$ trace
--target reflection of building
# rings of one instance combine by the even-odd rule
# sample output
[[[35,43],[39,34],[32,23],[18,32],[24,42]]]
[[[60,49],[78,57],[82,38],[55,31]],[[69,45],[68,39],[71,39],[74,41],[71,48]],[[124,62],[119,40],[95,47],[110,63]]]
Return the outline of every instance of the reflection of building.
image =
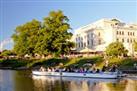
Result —
[[[126,48],[127,49],[128,49],[130,55],[132,55],[134,52],[133,47],[132,45],[134,41],[137,41],[137,24],[126,24],[116,19],[102,19],[100,20],[80,28],[76,30],[72,38],[72,39],[76,44],[76,50],[79,52],[83,52],[83,49],[86,52],[103,52],[108,45],[113,42],[118,41],[123,43]]]
[[[124,91],[137,91],[137,83],[136,85],[137,82],[130,79],[125,80],[127,81],[127,83]]]

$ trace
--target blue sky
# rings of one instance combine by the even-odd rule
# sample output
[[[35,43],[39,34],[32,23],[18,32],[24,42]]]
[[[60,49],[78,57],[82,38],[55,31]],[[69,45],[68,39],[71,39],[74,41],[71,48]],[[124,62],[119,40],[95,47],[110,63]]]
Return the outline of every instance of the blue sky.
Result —
[[[59,10],[59,9],[63,11],[65,15],[67,15],[70,20],[69,23],[70,23],[73,30],[72,31],[72,32],[76,29],[80,27],[93,22],[102,18],[117,18],[125,22],[130,23],[137,23],[137,0],[0,0],[0,42],[4,40],[5,39],[10,38],[10,37],[14,32],[14,30],[18,25],[23,24],[34,19],[38,19],[36,20],[42,21],[43,18],[46,17],[51,10]],[[10,44],[6,46],[4,47],[6,48],[10,48],[13,46]]]

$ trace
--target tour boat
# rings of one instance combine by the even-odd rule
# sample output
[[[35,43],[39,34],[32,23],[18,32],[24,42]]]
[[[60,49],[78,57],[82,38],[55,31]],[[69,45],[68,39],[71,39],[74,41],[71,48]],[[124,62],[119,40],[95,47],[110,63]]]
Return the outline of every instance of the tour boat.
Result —
[[[43,71],[45,72],[41,71],[32,71],[32,75],[39,76],[54,76],[67,77],[77,77],[90,78],[100,78],[105,79],[103,78],[108,79],[114,79],[119,77],[120,75],[119,76],[118,72],[108,72],[94,73],[83,73],[69,72],[49,72]]]

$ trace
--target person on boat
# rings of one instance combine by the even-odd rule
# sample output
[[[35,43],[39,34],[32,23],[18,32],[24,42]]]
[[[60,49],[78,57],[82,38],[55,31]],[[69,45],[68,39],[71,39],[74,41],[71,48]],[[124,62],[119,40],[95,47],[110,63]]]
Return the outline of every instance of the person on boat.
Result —
[[[102,69],[102,73],[103,72],[107,71],[107,66],[105,64]]]
[[[52,72],[55,72],[55,68],[53,66],[51,69]]]
[[[62,72],[66,72],[67,71],[65,66],[63,69],[62,67]]]
[[[92,65],[91,67],[87,69],[87,73],[92,73],[93,67],[92,69]]]
[[[97,68],[96,73],[100,73],[100,69],[98,69]]]
[[[116,72],[117,70],[117,65],[113,64],[110,70],[110,72]]]
[[[86,67],[83,69],[85,74],[86,72],[87,74],[87,68]]]
[[[84,73],[84,71],[82,67],[79,69],[80,74],[81,73]]]
[[[92,71],[92,73],[96,73],[97,69],[96,71],[96,68],[93,68]]]
[[[105,62],[105,66],[108,67],[109,63],[107,59]]]
[[[80,71],[78,70],[80,69],[76,68],[75,67],[74,72],[78,73]]]
[[[45,69],[42,65],[39,70],[43,72],[45,71]]]
[[[97,69],[95,68],[97,68],[95,63],[94,65],[93,63],[92,69],[92,73],[96,73]]]
[[[49,72],[51,72],[51,68],[48,67],[47,70]]]
[[[137,70],[137,64],[135,62],[134,64],[133,67],[134,65],[134,70]]]

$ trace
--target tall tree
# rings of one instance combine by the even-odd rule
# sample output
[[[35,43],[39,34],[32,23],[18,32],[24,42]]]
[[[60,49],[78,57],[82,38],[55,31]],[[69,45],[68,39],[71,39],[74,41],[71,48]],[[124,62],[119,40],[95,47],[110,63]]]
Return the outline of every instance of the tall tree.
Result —
[[[71,29],[69,24],[68,23],[69,19],[61,12],[63,11],[58,10],[60,11],[52,11],[50,12],[48,17],[44,18],[43,26],[44,26],[42,34],[43,34],[43,39],[41,43],[38,42],[38,45],[40,45],[40,46],[36,46],[41,50],[41,53],[43,49],[44,50],[43,53],[53,54],[55,53],[60,54],[64,54],[68,52],[69,52],[70,48],[73,47],[73,43],[69,41],[66,40],[69,40],[71,38],[72,34],[73,33],[68,32],[69,29]]]
[[[14,41],[14,49],[17,54],[22,55],[28,54],[33,55],[36,53],[41,54],[39,55],[57,54],[64,54],[69,52],[72,47],[74,47],[74,46],[73,42],[70,42],[69,40],[73,34],[68,31],[71,29],[69,24],[68,23],[69,19],[64,15],[62,11],[58,10],[60,11],[51,11],[49,14],[49,16],[44,18],[43,22],[40,22],[36,20],[33,20],[17,27],[15,32],[12,37]]]
[[[33,20],[17,27],[16,28],[15,32],[12,36],[12,37],[14,41],[14,50],[18,55],[22,56],[26,54],[33,55],[34,53],[35,42],[36,43],[37,43],[38,37],[38,35],[37,35],[41,28],[41,24],[40,22],[36,20]]]
[[[0,56],[6,56],[7,57],[13,55],[17,55],[15,53],[10,50],[3,50],[0,54]]]
[[[106,47],[106,51],[105,51],[108,56],[120,56],[127,55],[128,51],[125,49],[124,45],[120,42],[114,42],[110,44],[109,44],[107,48]]]

